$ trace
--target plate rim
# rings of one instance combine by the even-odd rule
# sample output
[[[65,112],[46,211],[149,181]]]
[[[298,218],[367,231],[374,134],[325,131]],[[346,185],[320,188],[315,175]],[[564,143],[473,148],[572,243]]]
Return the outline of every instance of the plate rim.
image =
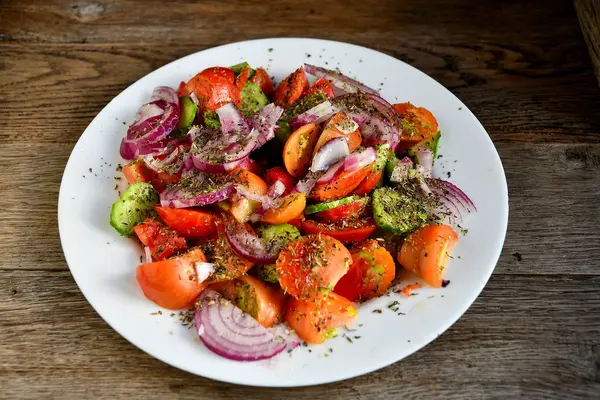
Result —
[[[62,175],[57,205],[57,215],[59,236],[62,250],[69,270],[79,290],[92,308],[106,324],[131,344],[148,355],[170,366],[204,378],[227,383],[253,387],[305,387],[344,381],[368,374],[405,359],[424,348],[444,333],[460,319],[481,294],[495,270],[506,239],[508,225],[509,207],[508,184],[502,160],[489,134],[477,117],[462,101],[459,97],[431,76],[407,63],[381,51],[371,48],[351,43],[325,39],[302,37],[269,37],[228,43],[203,49],[173,60],[166,64],[149,72],[137,79],[122,90],[106,104],[90,122],[82,132],[70,153]],[[243,46],[251,43],[270,42],[275,41],[309,41],[355,47],[362,51],[373,51],[392,60],[403,64],[415,73],[423,75],[434,82],[438,86],[459,101],[466,110],[474,116],[475,123],[487,134],[489,142],[497,159],[502,178],[503,212],[498,218],[502,220],[502,237],[490,252],[493,265],[485,279],[481,279],[476,289],[463,302],[464,306],[454,312],[452,316],[444,319],[437,334],[426,339],[421,346],[409,352],[403,357],[389,361],[373,364],[357,373],[348,374],[343,378],[325,379],[308,383],[291,383],[287,381],[274,384],[255,384],[243,379],[225,379],[210,373],[200,374],[176,363],[141,347],[128,335],[124,334],[115,324],[111,324],[105,316],[90,300],[83,290],[76,273],[72,267],[65,246],[65,235],[61,226],[61,218],[66,200],[63,189],[65,185],[65,174],[85,133],[112,103],[122,94],[141,80],[162,69],[168,69],[173,64],[207,51],[226,47]]]

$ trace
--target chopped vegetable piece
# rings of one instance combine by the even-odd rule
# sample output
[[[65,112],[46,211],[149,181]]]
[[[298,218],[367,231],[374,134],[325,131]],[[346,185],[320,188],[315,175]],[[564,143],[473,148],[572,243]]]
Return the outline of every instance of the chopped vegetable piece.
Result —
[[[148,217],[144,222],[134,227],[134,231],[142,243],[150,249],[151,258],[155,261],[163,260],[172,256],[183,250],[187,249],[187,244],[184,238],[180,237],[177,232],[171,229],[159,222]]]
[[[312,214],[328,210],[359,200],[361,198],[358,196],[351,196],[340,199],[312,205],[306,207],[305,212],[306,215]]]
[[[427,140],[434,136],[438,131],[438,122],[430,111],[422,107],[417,107],[410,103],[401,103],[393,105],[395,109],[402,118],[402,128],[403,130],[402,139],[398,147],[398,151],[405,151],[414,146],[420,142]]]
[[[452,228],[446,225],[430,225],[408,235],[398,255],[398,260],[403,267],[421,277],[425,283],[432,287],[437,288],[442,287],[443,277],[448,259],[458,240],[458,235]]]
[[[288,139],[285,144],[283,151],[283,159],[287,172],[294,177],[301,177],[305,176],[307,172],[312,159],[314,147],[318,139],[319,131],[319,126],[315,124],[307,124],[295,131]]]
[[[247,82],[241,91],[241,105],[240,109],[244,115],[253,115],[268,104],[269,104],[269,101],[258,85],[252,82]]]
[[[191,126],[196,116],[198,108],[196,104],[194,104],[190,97],[186,96],[179,97],[180,105],[180,118],[178,123],[175,128],[174,132],[181,133],[186,133],[188,128]]]
[[[150,183],[142,182],[138,182],[130,185],[118,201],[112,205],[110,219],[110,224],[122,235],[127,236],[131,235],[135,226],[141,223],[148,217],[154,213],[153,206],[159,202],[158,194]]]
[[[287,223],[301,216],[306,206],[306,197],[304,193],[300,192],[295,192],[283,198],[283,203],[279,208],[267,210],[261,218],[261,222],[274,225]]]
[[[155,206],[155,209],[165,224],[176,231],[180,235],[186,238],[196,238],[210,236],[216,232],[216,220],[214,215],[206,211],[191,209],[181,209]]]
[[[377,225],[386,231],[396,234],[402,234],[419,228],[427,222],[428,218],[427,210],[423,201],[409,195],[403,194],[396,190],[388,187],[383,187],[375,190],[372,195],[373,216]]]
[[[273,95],[273,100],[276,105],[286,108],[290,106],[299,99],[308,89],[308,80],[304,71],[304,67],[301,67],[291,74],[278,85]]]
[[[315,154],[324,144],[337,137],[342,137],[346,139],[348,143],[348,148],[351,153],[355,151],[360,145],[362,141],[362,137],[357,123],[344,112],[339,112],[331,118],[323,130],[315,146],[314,151]]]
[[[266,71],[262,68],[258,68],[250,79],[250,82],[257,84],[265,95],[268,96],[273,92],[273,83],[270,77]]]
[[[369,173],[374,164],[372,163],[352,172],[344,171],[335,176],[331,182],[327,183],[318,183],[313,189],[309,197],[316,200],[325,201],[343,198],[352,192],[362,181]]]
[[[349,220],[355,218],[364,216],[367,204],[369,203],[370,198],[366,197],[358,197],[357,199],[351,202],[338,206],[334,208],[318,212],[316,216],[328,222],[336,222],[348,219]],[[355,198],[355,196],[351,196],[351,198]]]
[[[362,241],[370,237],[377,228],[377,224],[370,218],[355,218],[348,221],[344,221],[340,223],[332,224],[327,224],[310,220],[306,220],[302,222],[302,229],[306,234],[323,233],[335,238],[343,243],[357,242]]]

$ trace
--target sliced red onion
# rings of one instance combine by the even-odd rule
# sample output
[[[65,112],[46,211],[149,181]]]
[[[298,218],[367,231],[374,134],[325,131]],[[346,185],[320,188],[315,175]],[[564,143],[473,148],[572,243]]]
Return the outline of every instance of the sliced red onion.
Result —
[[[164,154],[171,152],[176,144],[175,141],[166,139],[153,143],[145,145],[141,145],[134,141],[130,141],[126,139],[123,139],[120,148],[120,153],[123,158],[127,160],[132,160],[142,156]]]
[[[390,181],[392,182],[399,183],[405,181],[410,178],[409,174],[413,167],[413,161],[409,157],[405,157],[399,161],[394,168],[390,176]]]
[[[225,174],[212,174],[210,175],[196,172],[192,170],[183,177],[180,182],[170,186],[160,194],[161,205],[165,207],[184,208],[198,206],[203,206],[225,200],[232,196],[235,191],[235,186],[231,179],[231,177]]]
[[[423,146],[419,146],[416,150],[416,155],[418,164],[424,168],[426,177],[431,177],[431,171],[433,167],[433,160],[434,152],[429,149]]]
[[[247,118],[248,125],[259,133],[257,147],[261,146],[275,137],[275,132],[279,127],[275,124],[280,118],[283,113],[284,109],[272,103],[262,108],[257,114]]]
[[[320,147],[314,156],[309,170],[313,172],[322,171],[326,171],[329,167],[337,162],[346,158],[350,153],[348,143],[346,137],[338,137],[330,140]]]
[[[158,159],[155,155],[150,155],[144,156],[144,161],[152,170],[157,171],[166,172],[173,175],[178,173],[183,168],[185,161],[185,149],[183,146],[179,146],[170,153],[167,157],[163,159]]]
[[[190,153],[192,155],[195,168],[201,171],[208,172],[219,172],[230,171],[239,165],[243,159],[247,157],[257,146],[259,132],[253,130],[243,135],[238,135],[234,141],[229,140],[236,136],[232,135],[228,138],[223,135],[214,135],[201,131],[194,137]]]
[[[337,163],[331,166],[325,173],[320,175],[316,181],[316,183],[322,184],[329,183],[344,169],[344,160],[342,160]]]
[[[232,249],[237,255],[251,262],[261,264],[273,264],[278,258],[280,249],[268,248],[264,241],[246,229],[245,224],[236,223],[232,223],[225,229],[226,238]]]
[[[151,263],[153,262],[151,254],[151,251],[149,247],[148,246],[144,246],[145,260],[146,263]]]
[[[267,195],[271,198],[278,198],[282,196],[286,189],[286,187],[284,183],[279,180],[277,180],[269,187]]]
[[[251,316],[232,304],[215,291],[208,289],[200,294],[195,313],[195,326],[200,339],[209,350],[228,359],[239,361],[254,361],[271,358],[287,349],[292,349],[300,345],[300,339],[288,330],[281,327],[266,328],[261,325]]]
[[[198,279],[198,282],[203,282],[214,272],[215,268],[216,265],[214,263],[202,262],[196,262],[195,267]]]
[[[424,179],[428,187],[433,193],[439,197],[441,207],[437,209],[443,211],[444,206],[450,213],[450,214],[442,212],[443,216],[445,216],[450,223],[460,224],[468,214],[476,212],[477,208],[467,195],[459,188],[450,182],[434,178]]]
[[[315,185],[319,182],[320,178],[324,175],[323,172],[315,172],[309,171],[307,175],[297,183],[292,192],[302,192],[307,195],[311,192]],[[328,171],[337,166],[338,164],[343,165],[343,161],[340,162],[331,167]]]
[[[329,101],[325,101],[303,113],[299,115],[292,118],[289,122],[290,127],[294,131],[303,126],[307,124],[312,123],[318,124],[325,121],[335,114],[340,111],[340,108]]]
[[[172,88],[165,86],[160,86],[155,88],[152,94],[149,102],[162,101],[168,103],[175,104],[179,105],[179,98],[176,92]]]
[[[215,110],[218,116],[221,124],[221,132],[225,135],[233,135],[231,134],[240,135],[238,134],[246,135],[248,131],[248,126],[242,114],[239,110],[234,103],[228,103]]]
[[[333,85],[347,93],[355,93],[360,91],[366,93],[377,94],[378,92],[359,82],[339,72],[316,66],[309,64],[305,64],[305,69],[308,74],[315,76],[319,78],[324,78],[331,82]]]
[[[198,106],[200,103],[198,98],[195,94],[194,92],[190,92],[189,96],[193,103]]]
[[[227,172],[231,171],[239,166],[242,161],[243,160],[239,160],[228,163],[220,164],[214,164],[207,162],[203,161],[196,157],[192,156],[191,159],[193,163],[194,168],[195,168],[199,171],[210,173],[220,173]]]
[[[331,102],[336,106],[343,110],[358,123],[359,127],[367,145],[373,145],[383,143],[388,143],[392,151],[395,151],[400,141],[402,130],[400,117],[393,107],[384,99],[376,95],[365,93],[359,93],[357,94],[349,94],[332,99]]]
[[[354,152],[348,157],[344,161],[344,171],[349,172],[353,172],[358,170],[376,161],[377,157],[376,151],[371,146],[362,150]]]

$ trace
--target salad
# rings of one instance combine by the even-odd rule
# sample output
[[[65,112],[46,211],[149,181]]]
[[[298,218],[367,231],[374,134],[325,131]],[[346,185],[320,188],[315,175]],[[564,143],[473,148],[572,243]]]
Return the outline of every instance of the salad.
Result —
[[[140,107],[120,146],[121,157],[129,162],[121,170],[129,185],[112,207],[109,223],[122,235],[137,238],[144,248],[145,261],[137,267],[137,282],[144,295],[159,306],[170,310],[193,309],[196,330],[202,343],[213,352],[230,359],[244,361],[265,359],[304,343],[319,344],[335,336],[339,327],[351,325],[358,315],[356,305],[387,293],[402,269],[412,272],[433,288],[445,287],[444,272],[465,218],[477,209],[469,197],[452,183],[432,176],[432,166],[437,156],[441,134],[436,119],[428,110],[410,103],[390,104],[371,88],[338,72],[305,63],[276,86],[263,68],[253,68],[245,62],[234,66],[207,68],[177,88],[156,87],[147,103]]]

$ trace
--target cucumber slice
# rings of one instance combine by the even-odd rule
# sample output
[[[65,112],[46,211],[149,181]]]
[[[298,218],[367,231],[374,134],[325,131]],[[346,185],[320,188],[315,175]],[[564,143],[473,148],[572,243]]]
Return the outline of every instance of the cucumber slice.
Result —
[[[216,112],[214,111],[205,111],[203,115],[204,120],[204,124],[207,129],[219,130],[221,129],[221,125],[220,120]]]
[[[234,72],[235,75],[239,75],[243,70],[244,68],[249,67],[249,65],[248,63],[244,61],[244,62],[228,67]]]
[[[428,218],[426,208],[422,201],[397,191],[388,187],[383,187],[374,190],[372,196],[373,217],[377,225],[385,231],[395,234],[403,234],[421,227],[426,224]]]
[[[276,246],[276,247],[281,249],[287,245],[288,243],[301,237],[301,234],[295,226],[288,224],[282,224],[278,225],[269,225],[261,226],[258,230],[259,236],[266,242],[268,247]],[[274,283],[278,282],[278,276],[275,264],[269,264],[267,265],[260,265],[256,267],[258,277],[267,282]]]
[[[429,139],[420,142],[416,145],[412,147],[408,150],[408,155],[412,157],[416,157],[416,149],[419,147],[425,147],[433,152],[433,158],[437,157],[437,155],[439,148],[439,143],[441,136],[441,131],[438,131],[434,136]]]
[[[180,118],[178,123],[175,129],[175,132],[185,132],[192,124],[196,116],[198,106],[192,101],[190,97],[186,96],[182,96],[179,98],[180,102]]]
[[[270,103],[268,99],[265,95],[259,85],[252,82],[246,82],[240,94],[241,98],[241,105],[240,110],[242,114],[247,116],[252,115]]]
[[[380,171],[384,169],[386,165],[391,152],[390,149],[390,145],[386,143],[387,144],[380,144],[375,146],[376,154],[376,161],[374,167],[376,171]]]
[[[389,178],[391,175],[399,160],[396,156],[394,152],[390,151],[389,150],[384,169],[384,171],[385,175]]]
[[[159,195],[150,183],[142,182],[137,182],[129,186],[118,201],[112,205],[110,219],[110,223],[122,236],[130,236],[134,227],[144,221],[147,217],[152,215],[155,212],[153,206],[159,202]]]
[[[358,200],[362,197],[358,196],[351,196],[337,200],[332,201],[308,206],[305,209],[305,214],[308,215],[335,208],[339,206],[353,202]]]

